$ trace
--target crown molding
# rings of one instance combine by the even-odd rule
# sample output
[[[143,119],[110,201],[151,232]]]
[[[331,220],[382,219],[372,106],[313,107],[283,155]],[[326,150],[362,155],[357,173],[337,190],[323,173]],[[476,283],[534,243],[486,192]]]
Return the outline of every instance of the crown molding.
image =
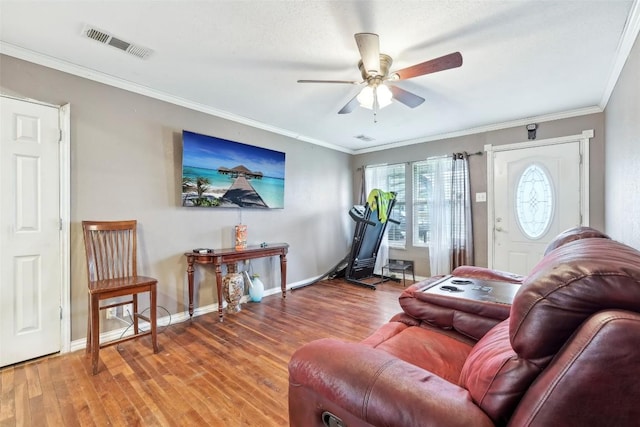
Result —
[[[604,110],[598,106],[592,106],[583,108],[529,117],[506,122],[487,125],[454,132],[407,140],[366,149],[357,150],[352,154],[361,154],[390,149],[421,143],[448,139],[458,137],[494,131],[526,125],[532,123],[541,123],[603,112]]]
[[[352,154],[352,150],[312,138],[241,116],[237,115],[202,104],[191,101],[122,79],[91,69],[74,64],[46,55],[41,54],[15,45],[0,41],[0,53],[70,74],[159,100],[217,117],[298,140],[325,147],[334,150]]]
[[[617,48],[615,61],[610,74],[609,79],[601,100],[599,106],[604,110],[615,87],[629,55],[640,33],[640,0],[634,0],[632,7],[626,22]]]

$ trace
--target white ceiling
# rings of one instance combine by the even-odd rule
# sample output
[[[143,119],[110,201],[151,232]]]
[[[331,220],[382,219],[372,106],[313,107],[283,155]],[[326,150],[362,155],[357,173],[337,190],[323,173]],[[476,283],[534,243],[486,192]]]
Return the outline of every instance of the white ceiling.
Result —
[[[638,0],[556,1],[284,1],[98,1],[14,1],[0,0],[0,52],[317,144],[352,153],[424,141],[516,123],[602,111],[638,32]],[[398,82],[399,86],[427,99],[414,110],[396,102],[380,111],[376,124],[371,111],[359,107],[350,114],[336,114],[359,90],[359,85],[299,84],[298,79],[360,80],[359,53],[353,35],[359,32],[379,33],[381,51],[393,57],[392,71],[457,51],[464,57],[462,67]],[[82,29],[88,24],[128,42],[154,50],[145,60],[82,36]],[[375,139],[367,142],[354,138],[360,134]]]

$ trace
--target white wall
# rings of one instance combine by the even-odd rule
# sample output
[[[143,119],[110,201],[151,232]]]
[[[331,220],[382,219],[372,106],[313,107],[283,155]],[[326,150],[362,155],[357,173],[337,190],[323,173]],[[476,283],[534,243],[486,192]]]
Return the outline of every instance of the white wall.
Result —
[[[606,140],[605,160],[606,168],[605,182],[606,186],[605,209],[606,232],[613,238],[640,249],[640,59],[640,37],[635,42],[605,110]]]
[[[186,261],[183,253],[197,247],[228,247],[233,245],[233,228],[240,220],[240,209],[186,208],[181,206],[182,158],[181,133],[183,129],[280,151],[286,152],[285,209],[242,211],[242,222],[248,225],[248,244],[267,242],[286,242],[290,244],[287,280],[288,284],[303,283],[324,273],[344,257],[351,242],[352,225],[348,213],[353,203],[351,196],[352,180],[349,163],[350,155],[246,126],[50,69],[7,56],[0,56],[0,91],[4,94],[29,98],[57,105],[71,104],[71,238],[72,340],[85,337],[87,308],[85,256],[80,223],[86,219],[102,220],[137,219],[139,223],[139,273],[158,278],[159,305],[174,313],[183,312],[187,303]],[[196,302],[201,306],[217,303],[213,268],[198,267],[196,271]],[[253,270],[259,273],[268,288],[279,288],[279,261],[277,257],[252,261]]]

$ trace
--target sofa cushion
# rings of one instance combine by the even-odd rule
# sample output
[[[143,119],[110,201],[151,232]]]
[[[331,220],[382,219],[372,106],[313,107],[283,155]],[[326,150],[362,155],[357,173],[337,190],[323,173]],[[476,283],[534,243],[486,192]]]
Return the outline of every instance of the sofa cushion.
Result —
[[[470,353],[463,367],[459,381],[461,386],[467,389],[475,403],[483,409],[496,424],[504,425],[513,412],[521,397],[525,393],[532,381],[539,373],[541,369],[534,364],[524,359],[519,358],[509,343],[509,321],[505,320],[488,332],[477,344]]]
[[[579,226],[567,230],[555,237],[547,246],[544,253],[545,256],[557,248],[573,241],[588,238],[601,238],[610,239],[610,237],[600,231],[590,227],[583,226]]]
[[[474,342],[458,334],[439,330],[428,325],[418,326],[410,326],[397,322],[389,322],[381,327],[376,333],[361,343],[383,351],[409,363],[429,371],[450,382],[457,384],[460,377],[460,373],[467,357],[472,348]]]
[[[593,314],[604,309],[619,309],[635,311],[640,305],[640,252],[619,242],[606,239],[583,239],[568,243],[551,252],[536,266],[526,279],[518,293],[511,308],[510,321],[510,338],[512,346],[519,356],[536,361],[540,365],[545,365],[583,322]]]

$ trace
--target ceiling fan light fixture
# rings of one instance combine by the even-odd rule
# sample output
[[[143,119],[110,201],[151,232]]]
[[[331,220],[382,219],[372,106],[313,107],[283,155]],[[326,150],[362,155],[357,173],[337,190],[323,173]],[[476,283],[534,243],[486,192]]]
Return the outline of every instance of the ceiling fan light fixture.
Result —
[[[377,100],[377,108],[381,109],[391,104],[393,95],[389,87],[383,84],[381,84],[376,86],[370,85],[363,88],[361,92],[357,95],[357,99],[361,107],[373,110]]]
[[[376,95],[378,100],[378,104],[379,108],[383,108],[391,104],[393,95],[389,87],[384,84],[382,84],[376,87]]]
[[[357,95],[357,99],[361,107],[367,108],[369,109],[373,109],[374,101],[375,93],[374,95],[374,90],[372,86],[367,86],[362,89],[362,91]]]

